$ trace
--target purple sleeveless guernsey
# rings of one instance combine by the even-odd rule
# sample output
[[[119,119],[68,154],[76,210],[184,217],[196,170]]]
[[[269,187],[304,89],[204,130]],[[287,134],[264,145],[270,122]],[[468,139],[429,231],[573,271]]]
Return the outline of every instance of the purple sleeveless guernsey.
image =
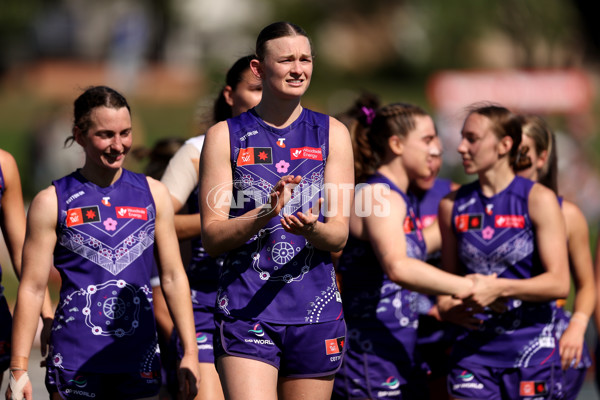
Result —
[[[156,209],[145,175],[123,170],[121,177],[111,186],[102,188],[86,180],[78,171],[53,182],[58,200],[57,244],[54,251],[54,264],[60,273],[62,280],[59,305],[54,318],[51,354],[54,367],[100,373],[140,372],[143,377],[152,378],[153,365],[157,358],[157,337],[154,319],[150,278],[152,274]]]
[[[369,241],[361,240],[351,235],[341,257],[338,269],[342,279],[342,296],[349,341],[347,352],[359,354],[371,354],[388,359],[390,354],[394,354],[396,366],[400,366],[402,376],[395,377],[401,384],[405,384],[410,376],[410,372],[415,366],[415,350],[417,338],[418,316],[417,301],[420,294],[403,288],[390,280],[381,268]],[[426,247],[414,208],[406,194],[383,175],[375,174],[366,181],[367,184],[387,184],[394,191],[401,195],[407,206],[407,214],[403,224],[406,240],[408,257],[424,260],[426,255]],[[351,370],[342,368],[338,374]],[[344,362],[351,359],[347,357]]]
[[[485,275],[497,273],[499,278],[516,279],[527,279],[540,274],[543,270],[535,244],[535,235],[528,211],[528,200],[530,191],[534,183],[527,179],[516,176],[506,189],[490,198],[483,195],[478,181],[463,186],[458,191],[453,209],[452,222],[457,241],[460,266],[465,274],[478,273]],[[467,359],[472,363],[501,368],[519,368],[543,364],[547,362],[560,362],[559,354],[554,336],[554,315],[552,302],[526,302],[516,299],[508,299],[508,311],[502,314],[490,312],[479,315],[484,321],[479,330],[466,332],[454,346],[453,359]]]
[[[234,218],[267,202],[273,186],[285,175],[302,175],[302,181],[294,190],[293,196],[279,215],[274,217],[254,236],[244,245],[228,253],[221,271],[217,296],[217,312],[246,320],[258,319],[276,324],[307,324],[332,321],[343,317],[342,306],[330,253],[316,249],[303,236],[287,233],[280,224],[281,214],[294,214],[299,211],[306,211],[323,196],[324,173],[329,147],[329,116],[306,109],[302,110],[301,114],[289,127],[277,129],[268,125],[252,109],[227,121],[230,133],[231,161],[233,180],[233,199],[230,214]],[[319,220],[324,221],[321,213]]]

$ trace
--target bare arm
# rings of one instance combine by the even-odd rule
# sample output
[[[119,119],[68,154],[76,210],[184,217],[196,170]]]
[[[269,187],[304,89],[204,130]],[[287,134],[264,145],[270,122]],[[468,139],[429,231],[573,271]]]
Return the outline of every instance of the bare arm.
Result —
[[[11,367],[26,369],[34,337],[38,327],[39,317],[47,290],[48,280],[53,261],[53,253],[57,238],[56,234],[57,214],[57,199],[55,189],[52,185],[38,194],[34,199],[29,210],[23,256],[21,275],[14,315],[13,326],[13,338],[11,360]],[[16,380],[22,375],[23,371],[14,371]],[[31,385],[23,391],[31,397]]]
[[[285,215],[281,220],[282,225],[286,231],[302,235],[317,248],[326,251],[337,252],[342,250],[347,240],[348,235],[349,213],[352,204],[354,176],[352,150],[350,136],[346,127],[334,118],[330,118],[329,145],[330,152],[326,164],[324,176],[327,199],[324,222],[317,221],[318,213],[312,208],[307,215],[299,211],[296,215]]]
[[[188,279],[181,260],[178,242],[176,238],[173,220],[173,208],[168,191],[164,185],[152,178],[148,178],[149,185],[156,205],[157,211],[155,223],[155,243],[157,251],[157,258],[162,290],[173,320],[181,339],[184,350],[184,355],[179,368],[179,380],[180,390],[187,390],[188,398],[194,398],[197,392],[197,386],[200,380],[197,363],[197,347],[195,337],[195,328]]]
[[[573,359],[577,365],[580,361],[583,349],[584,336],[588,323],[596,304],[596,286],[594,280],[594,273],[589,242],[589,231],[586,219],[580,209],[574,203],[563,201],[562,211],[566,225],[568,244],[569,263],[576,288],[573,315],[568,327],[562,336],[559,345],[563,369],[567,369]]]
[[[409,289],[428,294],[464,295],[470,293],[473,287],[473,281],[441,270],[417,259],[407,257],[407,244],[402,222],[406,215],[406,204],[399,194],[389,191],[385,194],[381,193],[382,202],[389,202],[389,212],[385,213],[372,212],[362,219],[366,233],[365,238],[369,239],[382,268],[391,280]],[[361,190],[357,196],[369,195],[365,190]],[[374,192],[379,185],[372,185]],[[371,203],[377,207],[375,198]],[[362,204],[369,204],[363,199]]]
[[[0,163],[4,178],[4,192],[1,199],[2,206],[1,208],[0,223],[4,237],[9,253],[13,267],[18,278],[21,276],[21,268],[22,254],[26,228],[26,221],[20,177],[16,162],[10,154],[0,149]]]

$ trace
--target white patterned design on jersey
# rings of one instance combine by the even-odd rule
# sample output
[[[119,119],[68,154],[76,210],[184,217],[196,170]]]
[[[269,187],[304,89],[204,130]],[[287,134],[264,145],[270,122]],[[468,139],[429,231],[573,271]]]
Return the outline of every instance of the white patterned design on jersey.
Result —
[[[115,276],[117,275],[143,254],[145,250],[153,245],[154,241],[154,222],[155,214],[153,205],[147,206],[148,220],[130,235],[115,246],[111,247],[101,240],[96,237],[84,232],[76,227],[65,229],[59,239],[59,244],[71,251],[103,268]],[[121,225],[120,229],[113,234],[118,234],[121,229],[128,225],[129,222]],[[63,217],[66,217],[66,211],[63,211]]]
[[[496,272],[499,277],[506,269],[510,265],[514,265],[519,261],[531,255],[534,250],[534,246],[533,233],[529,230],[524,230],[503,243],[494,250],[488,253],[479,249],[465,240],[461,241],[459,253],[461,261],[474,273],[478,273],[484,275],[490,275]]]
[[[335,272],[332,268],[331,280],[329,285],[326,290],[321,291],[320,296],[316,296],[313,302],[309,303],[309,307],[307,310],[307,315],[304,320],[308,323],[319,323],[322,311],[331,301],[341,302],[341,295],[338,290]]]

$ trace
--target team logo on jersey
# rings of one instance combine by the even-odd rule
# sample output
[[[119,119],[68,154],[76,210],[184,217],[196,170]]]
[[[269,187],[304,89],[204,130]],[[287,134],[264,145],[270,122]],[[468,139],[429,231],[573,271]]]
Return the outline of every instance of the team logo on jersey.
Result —
[[[260,164],[272,164],[272,148],[268,147],[252,147],[240,149],[237,160],[237,166]]]
[[[276,143],[278,147],[283,148],[287,147],[286,146],[284,142],[285,140],[285,138],[278,138]]]
[[[87,223],[100,222],[100,215],[98,206],[89,206],[91,207],[86,207],[71,209],[67,210],[67,216],[66,221],[67,227],[70,227]]]
[[[325,340],[326,352],[327,355],[340,354],[342,351],[344,346],[345,340],[345,336],[341,337],[340,337],[332,339],[327,339]]]
[[[497,215],[495,218],[495,228],[518,228],[523,229],[525,226],[525,220],[524,216],[518,215]]]
[[[112,206],[111,205],[110,200],[109,202],[110,198],[111,197],[103,197],[101,203],[102,201],[102,204],[108,207]]]
[[[546,382],[542,381],[521,381],[520,384],[520,391],[519,389],[520,396],[546,395],[548,392]]]
[[[122,206],[119,207],[115,207],[116,213],[117,218],[124,218],[144,220],[148,220],[146,208]]]
[[[455,226],[458,232],[466,232],[472,230],[479,230],[482,228],[483,218],[483,214],[478,213],[476,214],[460,214],[455,217]]]
[[[291,159],[293,160],[302,159],[306,159],[322,161],[323,160],[322,156],[322,152],[321,148],[307,147],[303,147],[299,148],[290,148]]]
[[[415,231],[416,229],[415,223],[414,223],[413,219],[410,218],[410,216],[406,216],[404,220],[403,227],[405,235]]]

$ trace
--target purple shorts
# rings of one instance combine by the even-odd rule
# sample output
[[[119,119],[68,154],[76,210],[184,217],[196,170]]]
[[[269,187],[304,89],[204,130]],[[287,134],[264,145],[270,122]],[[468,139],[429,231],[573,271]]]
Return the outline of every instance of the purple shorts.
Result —
[[[576,400],[579,393],[584,383],[586,376],[587,372],[587,368],[570,368],[563,372],[564,380],[564,386],[565,400]]]
[[[196,338],[198,349],[198,361],[201,363],[214,363],[215,359],[213,345],[215,332],[214,311],[214,307],[199,305],[194,304],[194,316],[196,332]],[[183,355],[183,349],[178,334],[177,337],[177,350],[179,359],[181,359]]]
[[[271,365],[278,369],[281,376],[306,378],[315,377],[321,377],[333,375],[340,367],[345,344],[346,328],[344,320],[340,320],[315,324],[297,325],[281,325],[258,321],[247,321],[219,316],[216,322],[219,333],[215,339],[215,358],[226,355],[248,358],[263,362]]]
[[[102,399],[116,399],[123,400],[144,398],[154,396],[158,393],[161,385],[160,370],[140,373],[120,373],[110,374],[73,371],[47,366],[45,385],[49,393],[58,392],[63,399],[83,399],[87,400],[91,398]]]
[[[353,341],[347,348],[342,365],[335,377],[332,400],[344,400],[362,399],[425,400],[429,398],[425,371],[419,366],[408,366],[401,362],[394,356],[401,353],[398,348],[390,349],[389,354],[374,354],[366,352],[352,350]]]
[[[460,362],[451,368],[448,377],[448,392],[457,399],[515,400],[545,400],[564,399],[563,373],[559,364],[548,363],[532,367],[522,368],[500,368],[488,367],[467,363],[461,364]]]

